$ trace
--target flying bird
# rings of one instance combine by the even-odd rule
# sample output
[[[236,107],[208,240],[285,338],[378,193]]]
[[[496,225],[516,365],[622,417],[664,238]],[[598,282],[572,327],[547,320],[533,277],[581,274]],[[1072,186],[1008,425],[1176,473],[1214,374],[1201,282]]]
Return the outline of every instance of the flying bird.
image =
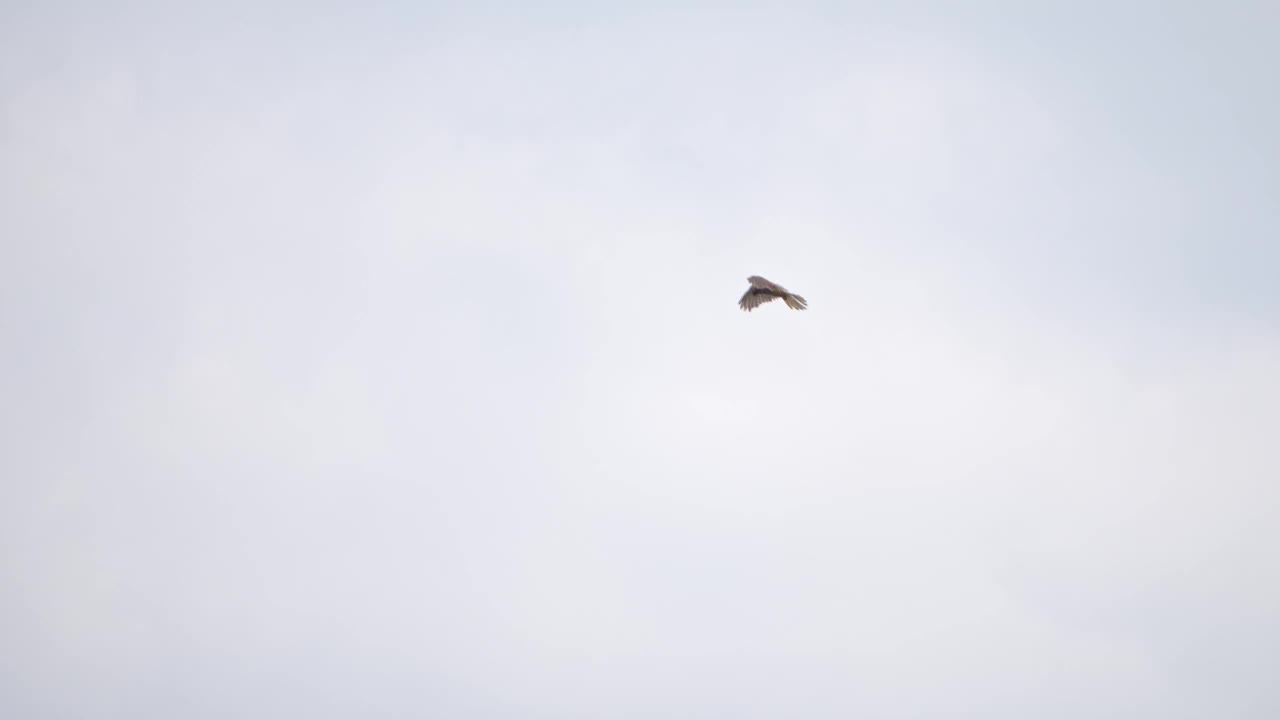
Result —
[[[795,310],[804,310],[807,306],[807,302],[802,296],[791,293],[781,286],[759,276],[749,276],[748,281],[751,285],[739,302],[739,306],[744,310],[749,312],[758,306],[778,298],[783,299],[787,306]]]

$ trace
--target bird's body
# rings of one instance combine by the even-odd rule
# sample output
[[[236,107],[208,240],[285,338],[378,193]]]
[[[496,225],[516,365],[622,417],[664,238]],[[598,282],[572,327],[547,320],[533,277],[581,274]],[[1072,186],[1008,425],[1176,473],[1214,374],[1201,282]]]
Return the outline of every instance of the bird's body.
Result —
[[[740,308],[748,312],[759,306],[778,298],[783,299],[787,306],[795,310],[805,310],[808,302],[801,296],[791,293],[784,288],[762,277],[753,275],[748,278],[750,286],[739,302]]]

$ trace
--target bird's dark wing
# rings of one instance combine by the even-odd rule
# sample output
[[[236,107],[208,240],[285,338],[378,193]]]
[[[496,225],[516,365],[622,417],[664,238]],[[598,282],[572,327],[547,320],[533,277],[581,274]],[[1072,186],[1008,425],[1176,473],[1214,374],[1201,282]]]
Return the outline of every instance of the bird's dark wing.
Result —
[[[769,302],[781,296],[770,289],[755,287],[753,282],[753,287],[749,288],[744,294],[740,300],[739,304],[742,309],[746,311],[750,311],[762,304]]]

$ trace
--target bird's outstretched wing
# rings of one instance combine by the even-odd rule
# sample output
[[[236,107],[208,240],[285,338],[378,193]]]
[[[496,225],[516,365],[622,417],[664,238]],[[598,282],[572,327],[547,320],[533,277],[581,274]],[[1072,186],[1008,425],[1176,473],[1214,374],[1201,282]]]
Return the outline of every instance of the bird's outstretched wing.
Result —
[[[750,287],[744,294],[738,303],[743,310],[750,311],[765,303],[772,301],[780,296],[769,290],[755,287]]]

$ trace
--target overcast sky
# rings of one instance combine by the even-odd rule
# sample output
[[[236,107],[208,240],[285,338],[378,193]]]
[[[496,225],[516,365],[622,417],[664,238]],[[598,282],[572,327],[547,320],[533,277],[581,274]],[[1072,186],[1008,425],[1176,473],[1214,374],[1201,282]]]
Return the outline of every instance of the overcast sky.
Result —
[[[1028,718],[1280,718],[1280,9],[1280,4],[1191,2],[639,4],[526,3],[4,3],[0,18],[0,713],[5,718]],[[803,314],[775,302],[747,315],[735,303],[755,273],[808,297]]]

